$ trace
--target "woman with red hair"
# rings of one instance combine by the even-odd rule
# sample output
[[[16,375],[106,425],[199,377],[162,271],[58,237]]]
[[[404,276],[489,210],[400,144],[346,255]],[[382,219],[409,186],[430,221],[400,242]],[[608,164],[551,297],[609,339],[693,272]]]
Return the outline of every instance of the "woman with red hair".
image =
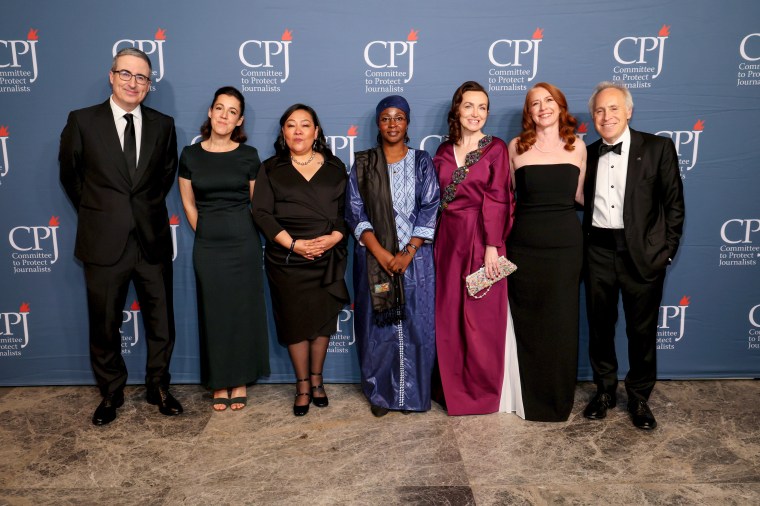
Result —
[[[569,114],[565,97],[559,89],[549,83],[538,83],[527,94],[523,109],[521,134],[510,142],[508,147],[516,199],[515,217],[508,244],[511,260],[519,267],[509,280],[509,306],[513,319],[520,378],[513,374],[513,380],[519,379],[522,406],[508,406],[502,411],[515,411],[530,421],[566,421],[573,405],[577,371],[579,308],[579,287],[582,262],[582,237],[581,226],[575,211],[575,202],[582,203],[586,150],[583,141],[575,135],[576,119]]]

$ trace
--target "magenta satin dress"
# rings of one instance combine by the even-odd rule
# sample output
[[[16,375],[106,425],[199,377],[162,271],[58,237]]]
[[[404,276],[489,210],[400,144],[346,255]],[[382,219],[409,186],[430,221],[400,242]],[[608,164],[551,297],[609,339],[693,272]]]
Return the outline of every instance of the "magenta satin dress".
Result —
[[[448,413],[452,415],[484,414],[498,412],[504,369],[507,316],[507,278],[497,282],[481,300],[468,295],[465,284],[465,277],[482,266],[486,245],[497,246],[499,255],[506,255],[505,240],[511,225],[514,205],[510,188],[510,175],[507,146],[501,139],[486,136],[479,143],[481,155],[478,161],[471,165],[465,180],[457,186],[455,197],[442,212],[434,250],[436,277],[436,344],[439,367]],[[452,144],[448,141],[440,146],[434,159],[438,175],[442,199],[457,167]]]

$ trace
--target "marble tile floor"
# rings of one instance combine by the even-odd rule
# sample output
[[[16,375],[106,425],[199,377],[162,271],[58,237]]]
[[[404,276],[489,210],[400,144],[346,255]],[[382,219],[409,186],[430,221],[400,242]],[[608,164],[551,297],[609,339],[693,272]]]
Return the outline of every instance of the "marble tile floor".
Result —
[[[727,380],[719,381],[665,381],[658,383],[650,403],[660,426],[650,433],[637,430],[629,423],[624,397],[604,422],[584,420],[581,410],[594,391],[590,383],[579,384],[570,421],[554,424],[527,422],[508,414],[449,418],[436,403],[430,413],[405,415],[394,413],[374,419],[357,385],[327,385],[331,406],[323,409],[314,408],[303,419],[291,416],[293,385],[257,385],[249,389],[250,404],[241,412],[212,413],[209,393],[197,385],[175,385],[172,390],[185,406],[185,415],[168,419],[144,402],[144,387],[129,387],[116,421],[105,427],[91,426],[90,417],[99,400],[94,387],[30,387],[0,388],[0,505],[175,505],[259,504],[264,505],[525,504],[682,505],[687,504],[760,505],[760,380]]]

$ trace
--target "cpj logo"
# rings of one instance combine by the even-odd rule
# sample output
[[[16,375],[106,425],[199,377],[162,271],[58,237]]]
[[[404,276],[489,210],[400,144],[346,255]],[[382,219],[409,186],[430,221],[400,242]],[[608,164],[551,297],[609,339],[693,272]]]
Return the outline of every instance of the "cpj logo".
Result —
[[[22,356],[22,349],[26,347],[29,343],[28,318],[30,311],[30,307],[27,302],[23,302],[20,306],[18,312],[8,312],[0,313],[0,357]]]
[[[760,86],[760,56],[760,33],[751,33],[742,38],[739,47],[739,53],[742,59],[738,66],[737,82],[737,86]]]
[[[527,91],[527,82],[531,82],[536,76],[538,72],[539,54],[539,45],[543,39],[543,31],[540,27],[534,31],[531,39],[500,39],[493,42],[489,47],[488,54],[489,60],[493,67],[489,69],[488,86],[488,92],[511,91]]]
[[[177,230],[180,224],[180,219],[177,214],[173,214],[169,220],[170,224],[170,228],[173,248],[172,261],[176,260],[177,256]]]
[[[658,135],[671,138],[675,145],[679,159],[679,167],[681,171],[681,177],[685,179],[685,171],[689,171],[696,165],[698,154],[699,138],[704,129],[704,120],[698,119],[690,131],[660,131],[655,134]]]
[[[585,136],[587,135],[588,131],[588,123],[584,122],[583,122],[577,127],[576,131],[576,135],[577,137],[585,142]]]
[[[0,151],[2,152],[2,156],[0,158],[0,178],[5,177],[8,173],[10,166],[8,156],[7,146],[7,142],[9,135],[8,127],[0,124]],[[2,185],[2,179],[0,179],[0,185]]]
[[[685,333],[685,323],[686,311],[690,303],[690,296],[683,296],[677,305],[660,306],[657,336],[657,349],[675,349],[675,344],[683,338]]]
[[[748,333],[748,349],[760,350],[760,304],[751,307],[748,314],[748,319],[751,326]]]
[[[719,260],[719,266],[734,267],[754,266],[758,264],[758,257],[760,257],[760,246],[754,245],[754,241],[758,238],[757,233],[760,232],[760,219],[749,219],[733,218],[724,222],[720,229],[720,235],[723,243],[720,247]]]
[[[431,134],[422,138],[420,142],[419,149],[426,151],[431,155],[435,155],[439,146],[445,139],[447,135]]]
[[[8,241],[13,250],[11,257],[14,274],[27,273],[46,273],[52,271],[52,265],[57,262],[58,256],[57,229],[59,228],[59,220],[58,216],[52,216],[49,221],[48,226],[18,226],[11,229],[8,235]]]
[[[391,41],[375,40],[366,44],[364,48],[364,61],[369,68],[364,71],[365,83],[365,93],[400,93],[405,91],[403,85],[408,83],[412,80],[414,71],[414,47],[418,40],[418,31],[411,29],[406,40],[395,40]]]
[[[151,79],[152,83],[158,83],[164,78],[164,71],[163,45],[166,40],[166,34],[164,29],[158,28],[154,36],[154,40],[142,39],[122,39],[115,42],[112,49],[112,54],[115,56],[117,52],[125,47],[133,47],[139,49],[147,54],[151,59],[153,68]],[[151,86],[151,91],[155,91],[156,86]]]
[[[354,142],[358,135],[358,126],[354,125],[350,125],[345,136],[326,136],[327,142],[333,154],[345,161],[341,154],[346,152],[348,155],[348,163],[347,168],[350,170],[354,162]]]
[[[350,346],[354,345],[355,341],[354,324],[353,320],[354,316],[354,309],[352,304],[350,307],[346,307],[339,313],[336,328],[336,332],[332,334],[329,345],[328,352],[335,353],[348,353]]]
[[[246,40],[240,46],[238,51],[239,59],[245,67],[241,71],[241,92],[281,92],[281,84],[286,82],[289,76],[289,47],[292,42],[293,34],[289,29],[285,29],[280,40]]]
[[[620,81],[625,83],[628,88],[651,88],[653,80],[659,76],[663,68],[663,64],[665,43],[670,34],[670,25],[663,25],[656,36],[627,36],[620,39],[615,43],[613,50],[614,57],[618,64],[613,69],[613,81]]]
[[[36,51],[36,45],[38,41],[38,30],[30,29],[25,40],[0,40],[0,63],[0,93],[22,93],[31,91],[29,84],[36,82],[38,74]]]
[[[122,354],[127,354],[131,353],[131,348],[138,344],[139,338],[140,326],[139,324],[140,306],[137,300],[132,302],[129,310],[123,310],[123,316],[122,325],[120,329],[122,344]]]

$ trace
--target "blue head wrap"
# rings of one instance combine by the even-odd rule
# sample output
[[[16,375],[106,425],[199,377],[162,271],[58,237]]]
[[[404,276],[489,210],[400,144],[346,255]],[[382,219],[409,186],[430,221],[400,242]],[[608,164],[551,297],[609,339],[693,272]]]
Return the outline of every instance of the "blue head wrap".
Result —
[[[384,98],[379,102],[376,108],[376,123],[379,124],[379,119],[381,112],[388,108],[396,108],[401,110],[405,113],[408,124],[410,121],[410,108],[406,99],[399,95],[392,95]]]

